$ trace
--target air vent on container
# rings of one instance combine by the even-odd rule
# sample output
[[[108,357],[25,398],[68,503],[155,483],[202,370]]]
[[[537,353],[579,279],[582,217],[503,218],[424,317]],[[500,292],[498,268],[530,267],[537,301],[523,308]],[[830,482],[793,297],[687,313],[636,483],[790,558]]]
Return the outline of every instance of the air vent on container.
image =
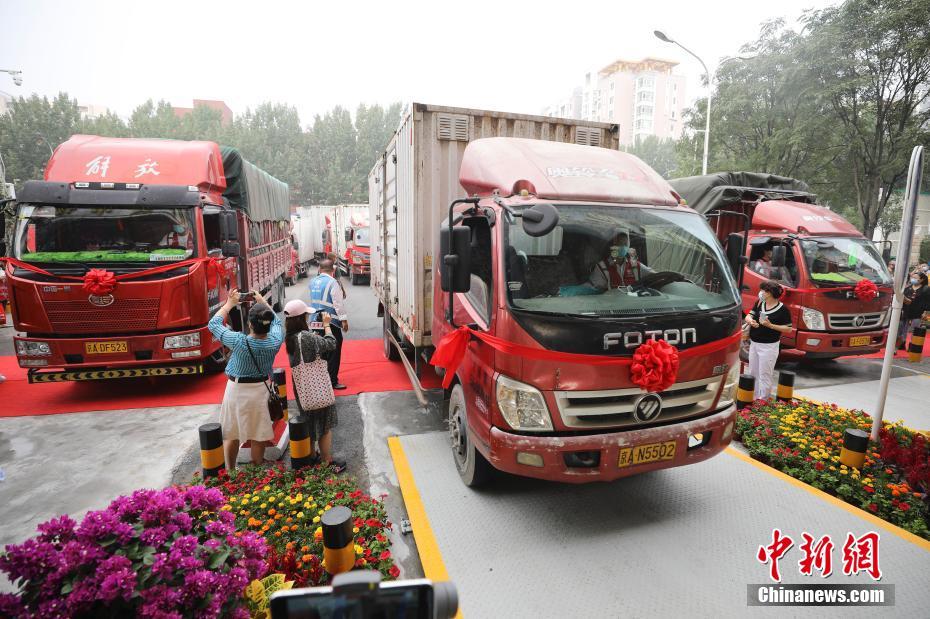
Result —
[[[438,114],[438,136],[440,140],[461,141],[468,141],[468,132],[469,120],[468,116],[462,115]]]
[[[575,144],[594,146],[600,147],[601,145],[602,130],[598,129],[579,126],[575,128]]]

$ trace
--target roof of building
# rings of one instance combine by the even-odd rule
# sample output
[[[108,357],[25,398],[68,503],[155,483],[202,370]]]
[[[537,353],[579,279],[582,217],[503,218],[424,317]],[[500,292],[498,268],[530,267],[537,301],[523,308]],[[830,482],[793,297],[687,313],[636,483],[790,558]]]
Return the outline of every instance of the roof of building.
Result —
[[[632,72],[653,70],[661,72],[670,73],[673,67],[680,64],[676,61],[649,57],[639,60],[617,59],[604,67],[598,72],[601,74],[610,74],[623,71]]]
[[[460,183],[469,195],[489,196],[496,191],[503,196],[514,195],[525,183],[517,185],[518,181],[526,181],[535,189],[530,191],[539,198],[568,200],[675,206],[679,204],[669,184],[651,168],[631,154],[603,148],[542,140],[500,137],[474,140],[466,147],[460,169]]]

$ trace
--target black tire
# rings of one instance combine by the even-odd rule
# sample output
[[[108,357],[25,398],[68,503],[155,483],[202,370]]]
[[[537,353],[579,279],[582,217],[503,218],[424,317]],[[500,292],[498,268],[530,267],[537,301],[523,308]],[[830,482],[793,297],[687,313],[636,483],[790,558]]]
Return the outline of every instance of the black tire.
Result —
[[[389,334],[394,334],[393,321],[387,312],[385,310],[383,322],[383,353],[386,359],[393,361],[400,361],[400,356],[399,352],[390,340]]]
[[[360,277],[357,273],[352,273],[351,276],[351,284],[354,285],[359,285],[360,281]]]
[[[454,461],[461,480],[468,487],[476,488],[485,485],[491,480],[494,470],[480,452],[475,448],[468,431],[466,409],[463,389],[459,383],[453,387],[448,406],[450,439]]]
[[[208,374],[216,374],[223,371],[227,364],[229,358],[227,349],[222,347],[204,361],[204,371]]]

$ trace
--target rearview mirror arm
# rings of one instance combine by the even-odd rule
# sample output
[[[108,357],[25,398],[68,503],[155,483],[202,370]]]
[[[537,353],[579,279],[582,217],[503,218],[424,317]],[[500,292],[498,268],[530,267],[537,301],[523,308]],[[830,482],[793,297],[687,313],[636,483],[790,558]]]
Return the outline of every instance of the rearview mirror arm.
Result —
[[[447,223],[449,228],[450,240],[453,226],[454,225],[453,216],[454,207],[460,204],[470,204],[476,207],[481,198],[475,197],[470,198],[458,199],[451,202],[449,207]],[[452,327],[456,328],[453,317],[454,301],[454,292],[450,284],[448,296],[447,319]],[[442,256],[442,263],[444,267],[450,267],[454,266],[458,259],[458,255]],[[445,272],[441,274],[444,278],[449,273],[449,269],[445,269]],[[451,249],[453,243],[449,243]]]

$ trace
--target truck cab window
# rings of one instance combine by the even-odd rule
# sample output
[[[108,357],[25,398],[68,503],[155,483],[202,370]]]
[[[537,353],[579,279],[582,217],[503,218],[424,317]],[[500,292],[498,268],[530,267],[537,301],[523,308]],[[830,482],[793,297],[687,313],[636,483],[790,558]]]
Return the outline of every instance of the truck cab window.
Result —
[[[219,213],[205,213],[203,219],[205,243],[208,251],[221,249],[222,245],[220,231],[220,217]]]
[[[465,224],[472,228],[470,248],[471,252],[471,287],[466,297],[478,313],[486,322],[490,322],[491,297],[493,288],[492,280],[491,231],[487,220],[483,218],[477,218]]]
[[[798,268],[794,251],[790,246],[786,254],[784,267],[772,267],[771,262],[772,248],[777,243],[773,241],[762,245],[750,245],[749,260],[749,269],[763,278],[777,281],[790,287],[796,287],[798,280]]]

